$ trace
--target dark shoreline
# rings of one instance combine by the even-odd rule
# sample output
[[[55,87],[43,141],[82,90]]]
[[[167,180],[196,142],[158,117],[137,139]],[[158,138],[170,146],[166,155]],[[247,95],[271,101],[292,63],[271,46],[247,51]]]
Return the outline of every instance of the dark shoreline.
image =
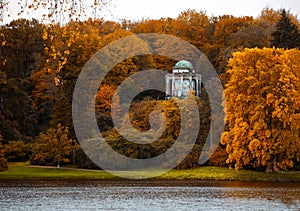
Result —
[[[139,186],[152,187],[221,187],[236,188],[240,187],[247,188],[300,188],[300,182],[292,182],[288,181],[283,182],[257,181],[246,181],[204,180],[200,180],[198,179],[194,180],[186,179],[182,180],[168,179],[144,179],[140,180],[128,179],[68,179],[65,178],[61,179],[44,179],[46,178],[40,179],[27,178],[25,179],[0,179],[0,187],[55,187],[84,186],[88,186],[92,187],[99,186],[107,187],[116,186],[116,187],[121,186],[129,186],[135,187]]]

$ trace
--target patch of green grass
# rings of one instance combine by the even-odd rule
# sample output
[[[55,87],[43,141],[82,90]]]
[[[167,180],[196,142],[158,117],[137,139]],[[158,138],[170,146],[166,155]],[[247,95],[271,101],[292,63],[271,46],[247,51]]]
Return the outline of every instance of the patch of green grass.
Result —
[[[175,169],[154,178],[152,179],[183,180],[205,180],[238,181],[251,181],[280,182],[292,181],[295,182],[300,182],[300,172],[290,172],[268,173],[245,170],[241,170],[237,171],[233,169],[214,167],[200,167],[200,168],[184,170],[175,170]],[[42,167],[32,166],[28,163],[9,163],[9,169],[6,171],[0,172],[0,179],[73,179],[123,179],[104,171],[98,170],[92,170],[73,168],[65,168],[63,167],[59,169],[52,167]],[[124,176],[132,175],[136,178],[140,177],[138,172],[124,172]],[[150,176],[149,172],[145,172]]]
[[[172,170],[158,177],[162,179],[189,179],[212,180],[220,180],[224,181],[228,180],[235,181],[263,181],[270,182],[283,181],[281,182],[289,181],[300,182],[300,172],[287,172],[271,173],[259,172],[247,170],[241,170],[237,171],[233,169],[224,168],[216,167],[200,167],[200,168],[185,170]]]
[[[19,162],[15,163],[9,163],[8,170],[6,171],[0,172],[0,179],[31,179],[35,178],[54,179],[116,179],[117,177],[104,171],[89,170],[74,168],[66,168],[44,167],[40,167],[32,166],[28,163],[22,163]]]

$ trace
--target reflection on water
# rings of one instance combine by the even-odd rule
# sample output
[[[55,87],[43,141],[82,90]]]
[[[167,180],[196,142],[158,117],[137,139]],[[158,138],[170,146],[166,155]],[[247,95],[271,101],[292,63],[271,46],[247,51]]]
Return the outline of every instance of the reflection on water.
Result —
[[[165,181],[137,180],[105,181],[93,180],[91,181],[81,180],[0,180],[0,210],[152,210],[248,210],[300,210],[300,183],[261,183],[227,182],[195,181]]]

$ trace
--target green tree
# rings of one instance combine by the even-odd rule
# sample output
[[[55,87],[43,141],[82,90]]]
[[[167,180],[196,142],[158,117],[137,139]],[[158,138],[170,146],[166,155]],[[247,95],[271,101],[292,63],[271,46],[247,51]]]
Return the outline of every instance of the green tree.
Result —
[[[45,133],[41,133],[37,138],[34,143],[32,151],[31,164],[40,165],[56,165],[59,167],[60,164],[70,163],[72,160],[72,154],[76,147],[73,139],[69,138],[69,129],[59,124],[58,124],[56,128],[52,128],[48,129]]]
[[[300,101],[300,96],[298,91],[300,87],[299,73],[300,67],[300,51],[296,50],[270,49],[271,48],[255,49],[246,49],[242,52],[236,52],[233,57],[229,62],[229,68],[228,72],[230,79],[226,85],[225,93],[226,105],[226,122],[228,126],[228,131],[224,132],[222,138],[221,143],[226,145],[226,150],[228,154],[227,163],[238,169],[250,167],[255,168],[263,168],[267,171],[276,171],[293,167],[295,162],[299,162],[300,158],[300,146],[299,125],[300,117],[299,113]]]
[[[281,16],[276,25],[276,29],[275,30],[272,34],[273,38],[270,45],[272,47],[290,49],[295,48],[299,48],[300,46],[300,34],[298,28],[296,24],[292,22],[291,18],[288,15],[284,9],[283,9],[280,14]]]

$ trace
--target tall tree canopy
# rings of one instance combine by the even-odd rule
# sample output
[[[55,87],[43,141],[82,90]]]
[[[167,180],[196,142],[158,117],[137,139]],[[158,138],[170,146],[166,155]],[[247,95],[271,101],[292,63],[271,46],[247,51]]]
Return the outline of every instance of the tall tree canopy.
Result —
[[[229,155],[227,161],[237,169],[249,167],[265,167],[267,171],[272,170],[276,171],[293,167],[294,162],[299,162],[300,158],[300,95],[299,91],[300,87],[300,50],[294,50],[273,49],[267,48],[261,49],[256,48],[252,49],[247,49],[243,52],[237,52],[229,62],[229,71],[230,79],[226,86],[225,92],[226,104],[226,122],[228,125],[228,131],[223,134],[221,143],[226,144],[226,150]]]
[[[38,132],[37,117],[36,110],[33,104],[31,96],[32,84],[30,78],[32,74],[44,66],[44,43],[42,37],[43,29],[43,25],[39,24],[37,20],[31,20],[19,19],[1,28],[1,33],[3,37],[0,56],[0,72],[1,76],[0,85],[0,131],[2,131],[3,139],[8,140],[18,140],[28,138],[32,139]]]

